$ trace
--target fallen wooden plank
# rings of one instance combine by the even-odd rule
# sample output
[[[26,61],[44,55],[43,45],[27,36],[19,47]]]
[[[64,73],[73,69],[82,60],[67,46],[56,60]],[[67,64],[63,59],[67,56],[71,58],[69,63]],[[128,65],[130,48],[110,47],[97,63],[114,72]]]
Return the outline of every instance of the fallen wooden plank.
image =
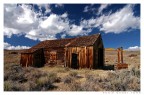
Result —
[[[128,64],[124,63],[117,63],[119,64],[115,64],[114,67],[115,70],[126,69],[128,68]]]

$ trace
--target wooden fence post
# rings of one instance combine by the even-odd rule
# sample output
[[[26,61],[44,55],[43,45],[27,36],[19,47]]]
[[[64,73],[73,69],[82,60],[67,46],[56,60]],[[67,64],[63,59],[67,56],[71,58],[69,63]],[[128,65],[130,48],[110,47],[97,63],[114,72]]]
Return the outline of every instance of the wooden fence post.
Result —
[[[123,63],[123,48],[121,46],[121,63]]]
[[[118,55],[117,53],[118,57],[118,65],[120,62],[120,55],[119,50],[120,52],[119,48],[117,49]]]

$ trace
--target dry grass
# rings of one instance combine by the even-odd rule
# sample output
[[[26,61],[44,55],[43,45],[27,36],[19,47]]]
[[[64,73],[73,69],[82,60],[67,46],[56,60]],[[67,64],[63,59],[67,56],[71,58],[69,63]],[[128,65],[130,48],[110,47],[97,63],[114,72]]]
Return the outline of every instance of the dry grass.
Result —
[[[56,87],[52,84],[57,80],[57,75],[54,73],[44,72],[40,70],[39,70],[36,68],[31,67],[25,68],[20,67],[20,65],[14,64],[5,64],[5,68],[6,68],[4,72],[4,90],[7,91],[33,91],[50,90]]]
[[[76,70],[59,66],[52,67],[32,68],[34,67],[23,68],[19,65],[20,55],[18,54],[10,54],[9,52],[5,52],[4,59],[4,91],[140,91],[140,57],[139,52],[126,52],[125,50],[124,55],[124,62],[130,65],[128,69],[120,70],[112,71],[114,70],[96,70],[84,69]],[[106,61],[107,61],[105,65],[114,65],[117,61],[117,53],[113,51],[106,51]],[[138,56],[134,56],[130,57],[133,54]]]

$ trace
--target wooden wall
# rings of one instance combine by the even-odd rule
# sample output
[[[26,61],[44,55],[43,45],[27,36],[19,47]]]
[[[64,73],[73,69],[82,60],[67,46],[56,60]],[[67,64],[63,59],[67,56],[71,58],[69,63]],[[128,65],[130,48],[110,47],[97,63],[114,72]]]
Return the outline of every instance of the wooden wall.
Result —
[[[21,53],[21,58],[20,63],[22,67],[34,66],[35,67],[40,67],[44,66],[45,62],[44,53],[43,54],[43,49],[38,49],[40,50],[37,50],[33,53]]]
[[[21,56],[20,65],[23,67],[27,67],[32,65],[33,64],[33,60],[31,59],[33,59],[33,55],[30,53],[22,53]]]
[[[64,65],[65,67],[76,68],[76,69],[81,68],[86,68],[95,69],[104,65],[104,47],[101,36],[99,36],[97,40],[94,44],[95,45],[89,46],[71,47],[56,47],[40,49],[37,50],[33,53],[22,53],[21,56],[20,64],[24,67],[30,66],[34,66],[39,67],[43,66],[47,64],[49,65],[50,63],[50,59],[54,59],[50,57],[51,52],[55,52],[56,56],[55,57],[56,61],[53,62],[55,62],[54,65]]]
[[[93,69],[102,68],[104,65],[104,47],[101,36],[99,36],[97,40],[94,44],[93,46],[89,46],[77,47],[66,47],[65,50],[65,65],[66,67],[75,68],[88,68]],[[73,58],[73,54],[76,54],[74,55],[78,58],[74,60]],[[74,64],[78,66],[73,67]],[[76,61],[78,62],[73,62]]]
[[[64,65],[64,56],[65,52],[64,47],[55,47],[51,48],[45,48],[44,51],[45,61],[46,65],[52,64],[50,62],[50,56],[51,52],[56,52],[56,60],[54,64],[60,65]]]
[[[73,56],[71,55],[76,54],[77,54],[77,59],[74,59],[77,61],[78,67],[76,68],[93,68],[93,46],[85,47],[87,46],[83,47],[69,47],[65,48],[65,52],[66,50],[65,55],[65,65],[66,67],[70,67],[71,68],[73,63],[72,62]]]
[[[99,37],[96,42],[95,42],[93,46],[94,48],[93,47],[94,55],[94,69],[103,67],[104,65],[104,55],[105,57],[104,52],[104,47],[103,42],[101,36],[99,36]]]

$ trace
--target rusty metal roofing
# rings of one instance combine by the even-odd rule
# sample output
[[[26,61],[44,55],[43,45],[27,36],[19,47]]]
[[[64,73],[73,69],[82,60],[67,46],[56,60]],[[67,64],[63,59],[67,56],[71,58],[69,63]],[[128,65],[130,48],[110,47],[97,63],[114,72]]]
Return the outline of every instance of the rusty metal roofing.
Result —
[[[95,35],[85,36],[74,38],[69,38],[54,40],[49,40],[43,41],[29,49],[24,51],[23,53],[32,53],[41,48],[45,48],[60,47],[66,47],[64,46],[71,47],[85,46],[89,46],[94,44],[94,43],[97,39],[100,34],[93,34]]]
[[[51,40],[47,41],[46,46],[45,44],[45,48],[56,47],[66,47],[64,46],[76,38],[70,38],[68,39],[63,39],[55,40]]]
[[[22,52],[20,53],[32,53],[36,51],[37,50],[39,50],[35,48],[31,48],[26,50],[25,50]]]
[[[68,47],[72,47],[85,46],[89,46],[94,44],[94,43],[97,39],[100,34],[93,34],[95,35],[86,36],[75,38],[75,40],[71,42],[68,46]]]

